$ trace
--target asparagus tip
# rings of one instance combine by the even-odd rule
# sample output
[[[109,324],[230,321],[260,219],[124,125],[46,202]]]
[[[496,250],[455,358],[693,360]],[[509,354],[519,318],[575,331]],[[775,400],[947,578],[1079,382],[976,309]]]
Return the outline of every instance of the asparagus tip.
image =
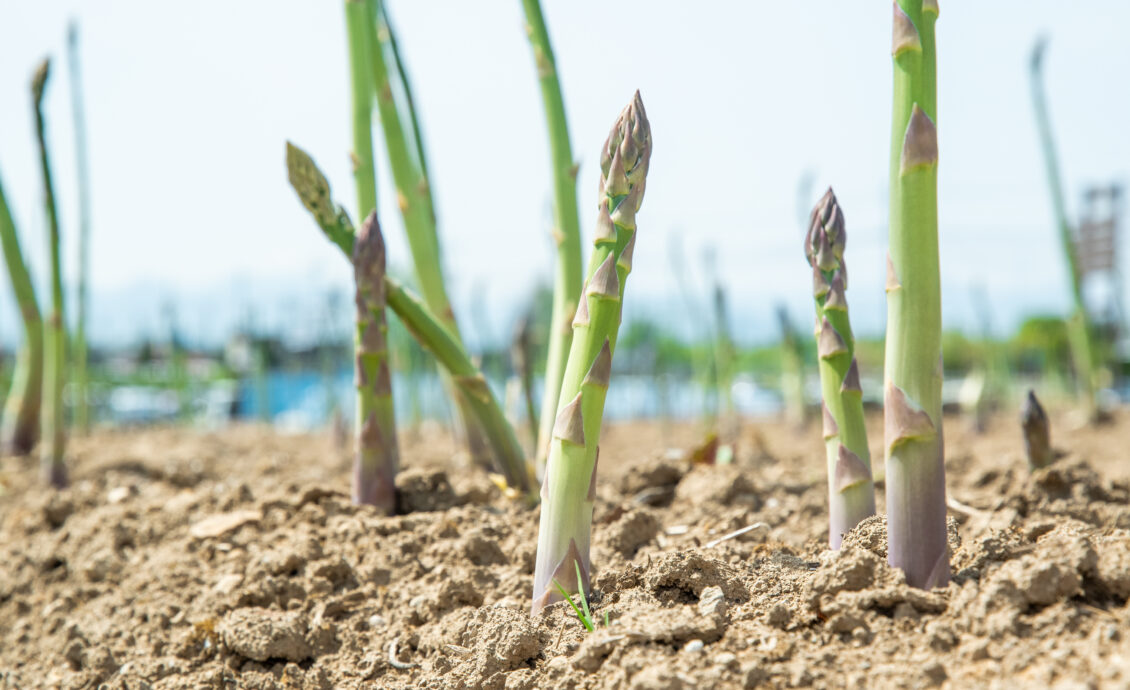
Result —
[[[33,74],[31,87],[35,104],[38,107],[43,98],[46,82],[48,78],[50,70],[50,58],[45,57],[37,66]]]

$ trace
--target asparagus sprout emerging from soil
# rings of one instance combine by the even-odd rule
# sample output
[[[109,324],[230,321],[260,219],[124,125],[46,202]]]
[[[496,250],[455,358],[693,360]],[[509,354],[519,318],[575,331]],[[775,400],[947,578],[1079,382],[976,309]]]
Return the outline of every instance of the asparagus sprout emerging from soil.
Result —
[[[937,185],[938,148],[936,127],[935,24],[939,12],[935,0],[901,0],[893,5],[893,42],[894,85],[890,158],[890,229],[886,284],[888,315],[885,354],[884,416],[885,420],[886,500],[888,515],[888,561],[905,572],[908,584],[922,588],[944,586],[949,580],[942,425],[941,307],[938,246]]]
[[[576,165],[573,159],[562,93],[551,43],[539,0],[522,0],[527,23],[526,29],[532,49],[542,95],[551,150],[554,181],[554,224],[553,237],[557,251],[557,259],[544,389],[535,455],[535,464],[539,476],[543,475],[554,423],[564,371],[573,333],[572,324],[582,286],[583,270],[576,188]]]
[[[1045,411],[1036,396],[1034,390],[1029,390],[1021,410],[1021,422],[1029,468],[1033,470],[1049,466],[1054,459],[1054,452],[1050,443],[1050,430],[1049,421]]]
[[[561,597],[553,582],[571,582],[573,573],[579,573],[577,591],[588,593],[590,586],[590,543],[592,514],[595,495],[599,437],[626,282],[631,269],[636,230],[636,215],[642,203],[652,145],[650,127],[638,91],[618,118],[602,150],[598,219],[587,277],[573,324],[574,332],[562,386],[541,494],[542,501],[532,603],[534,613]]]
[[[73,23],[68,26],[68,46],[67,53],[70,78],[72,109],[74,123],[79,206],[79,260],[76,305],[77,316],[74,338],[74,373],[76,394],[75,423],[80,432],[89,432],[88,370],[88,350],[86,336],[86,327],[88,303],[89,246],[90,238],[90,197],[85,122],[80,74],[80,62],[78,46],[78,26]]]
[[[857,361],[854,354],[855,344],[850,323],[846,298],[847,271],[843,256],[846,240],[844,216],[830,187],[813,210],[810,227],[805,240],[805,252],[813,273],[813,296],[815,300],[817,325],[816,335],[823,400],[823,434],[827,451],[829,498],[829,547],[838,550],[844,534],[875,512],[874,490]]]
[[[373,505],[390,514],[395,511],[395,480],[399,459],[389,361],[387,320],[385,314],[385,285],[386,263],[384,243],[374,209],[366,218],[356,239],[353,251],[355,286],[356,321],[354,382],[357,390],[357,444],[353,470],[353,503]]]
[[[1067,214],[1057,154],[1044,91],[1042,72],[1043,59],[1047,44],[1046,39],[1040,39],[1036,44],[1031,55],[1030,68],[1032,95],[1041,147],[1044,159],[1053,212],[1069,273],[1073,303],[1073,312],[1067,322],[1068,338],[1079,387],[1089,417],[1093,420],[1097,419],[1099,412],[1095,394],[1096,369],[1092,340],[1092,327],[1084,304],[1082,278],[1071,227]]]
[[[49,158],[46,141],[46,126],[43,108],[43,100],[50,64],[45,58],[33,75],[32,88],[37,140],[41,168],[48,233],[48,245],[51,269],[51,306],[45,330],[45,353],[44,386],[46,392],[41,421],[41,436],[44,443],[41,452],[41,467],[45,479],[58,488],[66,485],[68,480],[64,463],[65,441],[65,426],[63,396],[65,377],[65,354],[64,303],[61,264],[60,234]]]
[[[524,452],[498,401],[483,376],[461,344],[438,318],[414,295],[399,283],[385,275],[383,283],[386,303],[421,345],[432,354],[457,386],[473,417],[483,430],[496,460],[497,466],[510,488],[520,495],[532,497],[534,484]],[[328,182],[310,157],[297,147],[288,143],[287,150],[288,169],[291,183],[300,198],[326,236],[352,261],[357,240],[350,218],[332,200]]]
[[[24,332],[24,339],[18,353],[12,381],[5,404],[0,432],[0,441],[6,451],[22,455],[30,453],[39,437],[43,387],[43,325],[33,283],[23,256],[17,231],[3,189],[0,184],[0,240],[9,277],[21,315]]]

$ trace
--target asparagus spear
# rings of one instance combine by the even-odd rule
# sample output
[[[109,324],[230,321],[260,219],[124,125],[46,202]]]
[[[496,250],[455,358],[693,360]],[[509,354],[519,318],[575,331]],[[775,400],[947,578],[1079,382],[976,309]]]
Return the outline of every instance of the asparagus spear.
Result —
[[[539,79],[550,143],[554,181],[554,239],[557,250],[557,259],[544,388],[535,457],[536,471],[542,477],[550,444],[566,360],[573,334],[571,323],[576,311],[582,284],[582,258],[576,188],[576,165],[573,159],[562,93],[551,43],[539,0],[522,0],[527,23],[526,29],[530,42]]]
[[[621,112],[602,150],[599,212],[586,283],[574,321],[574,333],[567,362],[541,494],[542,502],[532,604],[534,614],[561,596],[557,584],[571,592],[590,589],[590,542],[600,429],[621,312],[624,289],[631,268],[636,226],[636,215],[642,203],[652,145],[650,127],[638,91],[628,106]]]
[[[410,93],[407,81],[401,81],[399,91],[393,88],[385,52],[386,46],[394,60],[397,54],[392,53],[393,31],[387,20],[387,14],[377,0],[365,0],[372,19],[366,25],[371,52],[371,73],[381,125],[393,179],[420,290],[430,311],[438,316],[462,348],[462,339],[445,287],[434,206],[426,165],[413,111],[409,112],[409,124],[414,133],[406,133],[397,102],[397,93]],[[476,462],[482,462],[486,448],[482,431],[475,422],[474,403],[464,398],[460,386],[445,376],[445,383],[457,405],[459,425],[465,434],[469,451]]]
[[[357,391],[357,440],[353,471],[353,503],[374,505],[389,515],[395,511],[395,476],[398,468],[399,458],[391,383],[387,337],[388,331],[385,313],[385,248],[375,209],[365,219],[354,243],[353,260],[356,293],[355,384]]]
[[[531,433],[536,433],[538,426],[538,413],[534,401],[534,375],[532,357],[532,334],[531,330],[532,314],[526,314],[521,318],[516,326],[511,347],[511,358],[514,370],[520,380],[522,396],[528,423]]]
[[[1048,466],[1054,459],[1054,453],[1050,444],[1048,418],[1033,390],[1030,389],[1021,410],[1021,421],[1029,467],[1034,470]]]
[[[1073,303],[1073,312],[1067,321],[1069,342],[1078,383],[1089,416],[1093,421],[1098,415],[1098,406],[1095,394],[1096,368],[1093,355],[1092,326],[1083,300],[1082,279],[1071,228],[1067,215],[1057,156],[1043,87],[1042,74],[1043,57],[1048,43],[1041,38],[1034,47],[1030,63],[1032,95],[1040,141],[1045,164],[1053,211],[1069,273]]]
[[[941,403],[942,378],[940,285],[937,228],[937,162],[935,50],[934,27],[939,12],[935,0],[899,0],[893,7],[893,37],[894,89],[890,159],[890,232],[886,287],[888,311],[885,357],[885,422],[886,500],[888,512],[888,558],[891,565],[904,569],[909,585],[925,588],[944,585],[949,581]]]
[[[372,105],[373,101],[371,63],[375,44],[370,43],[371,32],[369,28],[371,18],[368,0],[345,0],[352,108],[352,159],[357,198],[357,218],[366,218],[376,207],[375,169],[372,136]]]
[[[78,51],[78,29],[76,23],[71,23],[68,29],[68,63],[70,76],[72,106],[75,132],[76,164],[78,175],[79,207],[79,268],[77,298],[77,316],[74,340],[74,368],[76,395],[76,407],[75,424],[82,433],[89,432],[88,376],[87,372],[88,356],[86,334],[86,325],[88,305],[89,245],[90,227],[90,200],[85,121],[80,76],[80,61]]]
[[[523,450],[501,407],[482,374],[445,324],[416,297],[399,283],[386,275],[384,279],[385,301],[422,346],[432,354],[457,386],[473,417],[484,431],[498,467],[510,487],[520,494],[533,497],[533,483]],[[346,257],[353,258],[356,240],[352,224],[347,215],[332,203],[328,183],[309,156],[288,141],[287,156],[291,184],[326,236],[340,248]]]
[[[803,355],[799,340],[793,329],[785,304],[778,304],[776,310],[782,340],[780,345],[781,363],[781,386],[785,409],[785,418],[794,428],[801,428],[805,423],[807,416],[804,385]]]
[[[829,547],[838,550],[844,534],[875,512],[874,490],[857,361],[854,355],[854,342],[845,295],[847,276],[843,255],[846,239],[844,216],[830,187],[813,210],[810,228],[805,239],[805,252],[813,273],[813,286],[818,328],[816,334],[823,399],[824,436],[827,454],[829,494]]]
[[[41,466],[44,477],[55,487],[64,487],[67,483],[67,475],[64,463],[65,431],[63,392],[65,377],[65,337],[63,311],[64,306],[61,269],[60,236],[49,158],[46,145],[45,122],[42,100],[49,73],[49,60],[45,59],[33,74],[32,89],[37,139],[44,190],[44,201],[48,224],[48,246],[50,254],[52,307],[48,317],[45,332],[45,356],[44,385],[47,395],[42,414],[42,437],[45,442],[41,452]]]
[[[43,326],[32,280],[23,257],[15,225],[1,185],[0,186],[0,239],[11,284],[17,300],[23,323],[24,341],[19,351],[11,385],[5,404],[2,423],[0,427],[0,441],[4,448],[21,455],[30,453],[39,437],[40,414],[43,391]]]

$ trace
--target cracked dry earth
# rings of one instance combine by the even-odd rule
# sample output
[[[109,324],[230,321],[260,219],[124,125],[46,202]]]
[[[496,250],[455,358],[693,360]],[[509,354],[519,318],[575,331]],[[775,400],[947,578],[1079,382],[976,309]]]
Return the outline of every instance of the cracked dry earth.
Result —
[[[1028,474],[1012,416],[998,418],[985,436],[963,432],[961,419],[946,422],[954,582],[933,592],[911,589],[885,562],[885,525],[876,517],[849,534],[840,553],[825,552],[825,482],[819,430],[798,432],[770,422],[744,425],[732,466],[693,465],[686,458],[699,435],[691,426],[635,424],[611,426],[605,433],[594,528],[594,616],[611,624],[586,634],[563,603],[532,619],[527,612],[535,553],[537,514],[507,501],[484,474],[453,465],[453,443],[441,434],[405,434],[400,516],[382,517],[347,500],[348,454],[321,437],[287,437],[250,427],[205,434],[176,430],[105,432],[72,442],[73,487],[57,494],[39,487],[26,459],[4,458],[0,466],[0,688],[526,688],[983,687],[1081,688],[1130,686],[1130,463],[1126,463],[1130,416],[1102,428],[1066,430],[1052,438],[1065,453],[1050,469]],[[752,525],[738,537],[718,539]]]

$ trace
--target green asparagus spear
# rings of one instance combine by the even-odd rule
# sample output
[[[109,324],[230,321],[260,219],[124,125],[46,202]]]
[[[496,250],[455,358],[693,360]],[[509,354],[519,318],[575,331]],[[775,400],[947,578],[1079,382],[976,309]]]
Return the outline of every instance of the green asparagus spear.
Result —
[[[1054,452],[1050,443],[1049,421],[1045,412],[1033,390],[1029,390],[1021,410],[1021,420],[1026,452],[1030,469],[1034,470],[1048,466],[1054,459]]]
[[[909,584],[921,588],[944,586],[949,580],[942,425],[941,301],[938,246],[937,185],[938,152],[936,126],[935,24],[939,11],[935,0],[899,0],[893,7],[893,37],[894,89],[890,159],[890,231],[886,286],[888,313],[885,355],[885,441],[889,563],[904,570]]]
[[[43,393],[43,325],[33,283],[23,257],[15,225],[1,185],[0,186],[0,239],[10,280],[21,314],[24,332],[24,340],[20,348],[0,427],[0,442],[6,450],[23,455],[30,453],[39,437],[40,429],[40,416]]]
[[[562,93],[551,43],[539,0],[523,0],[528,34],[540,84],[550,143],[554,181],[554,239],[557,251],[553,304],[550,326],[544,390],[535,456],[535,464],[539,476],[543,476],[568,352],[573,334],[571,323],[576,311],[582,283],[582,258],[576,188],[576,165],[573,159]]]
[[[388,514],[395,512],[395,478],[399,462],[399,457],[391,383],[387,337],[388,331],[385,313],[385,249],[375,209],[363,223],[353,248],[353,260],[356,292],[355,383],[357,391],[357,443],[353,469],[353,503],[373,505]]]
[[[858,366],[854,353],[855,344],[850,323],[846,298],[847,273],[843,255],[846,239],[844,216],[830,187],[812,212],[810,229],[805,239],[806,256],[813,271],[813,290],[818,328],[816,334],[823,399],[824,436],[827,454],[829,494],[829,547],[839,549],[844,534],[876,512],[870,457],[864,418]]]
[[[85,122],[80,76],[80,62],[78,50],[78,26],[72,22],[68,29],[68,58],[75,137],[79,200],[79,268],[77,298],[77,316],[74,340],[74,365],[76,409],[75,424],[82,434],[88,432],[90,423],[89,415],[86,324],[87,319],[90,227],[90,199]]]
[[[542,489],[542,502],[532,604],[533,613],[561,597],[553,582],[573,583],[579,567],[580,587],[587,593],[590,586],[590,542],[600,429],[620,320],[624,288],[631,268],[636,231],[636,215],[642,203],[652,144],[649,124],[638,91],[618,118],[603,148],[601,160],[600,202],[594,243],[585,284],[573,324],[574,332],[564,377]]]
[[[368,0],[345,0],[345,7],[349,56],[352,114],[352,159],[357,199],[357,217],[363,219],[376,208],[376,191],[374,158],[372,136],[372,106],[373,102],[371,65],[373,52],[376,48],[370,41],[371,33],[369,29],[371,18]]]
[[[1058,161],[1042,79],[1043,58],[1047,43],[1045,39],[1040,39],[1033,50],[1030,65],[1032,95],[1054,216],[1069,273],[1074,311],[1067,320],[1068,338],[1079,387],[1089,418],[1095,421],[1099,412],[1095,393],[1097,369],[1094,359],[1093,328],[1083,300],[1082,279],[1071,228],[1067,215]]]
[[[65,442],[65,425],[63,399],[65,376],[65,352],[64,305],[60,249],[60,234],[49,158],[46,144],[45,121],[42,102],[49,73],[49,60],[45,59],[33,75],[32,90],[37,137],[44,191],[44,201],[48,227],[48,246],[50,255],[52,307],[48,317],[45,332],[45,358],[44,381],[46,397],[41,420],[44,445],[41,452],[41,466],[45,479],[58,488],[67,485],[67,474],[64,462]]]

